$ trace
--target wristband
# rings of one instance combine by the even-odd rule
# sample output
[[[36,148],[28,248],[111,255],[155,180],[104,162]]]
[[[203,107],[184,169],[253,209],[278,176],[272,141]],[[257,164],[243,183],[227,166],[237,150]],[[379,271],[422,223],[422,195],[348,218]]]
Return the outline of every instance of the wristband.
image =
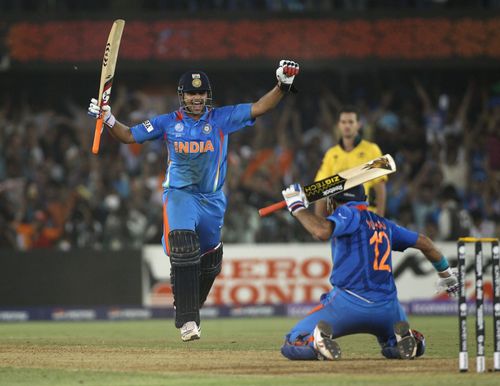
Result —
[[[278,82],[278,88],[282,91],[286,93],[290,92],[295,93],[299,92],[298,91],[293,84],[286,84],[279,81]]]
[[[304,204],[302,201],[298,201],[290,205],[290,211],[292,215],[296,215],[294,214],[304,209],[306,209]]]
[[[432,262],[432,264],[434,267],[438,272],[442,272],[449,268],[449,265],[447,259],[443,256],[441,256],[441,259],[437,262]]]
[[[103,122],[110,128],[113,128],[116,122],[116,119],[113,114],[109,114],[111,115]]]

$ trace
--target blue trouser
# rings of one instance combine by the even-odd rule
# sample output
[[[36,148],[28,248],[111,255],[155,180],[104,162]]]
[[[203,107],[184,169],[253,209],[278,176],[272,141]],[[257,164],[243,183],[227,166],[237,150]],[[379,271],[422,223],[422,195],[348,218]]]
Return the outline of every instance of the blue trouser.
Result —
[[[166,240],[168,240],[168,233],[173,230],[191,230],[196,232],[199,238],[201,254],[214,248],[219,244],[221,237],[221,229],[223,225],[226,206],[226,198],[223,192],[219,191],[212,193],[195,193],[180,189],[168,189],[163,192],[164,216],[164,230],[162,240],[165,253],[168,255],[167,250]]]
[[[407,317],[398,300],[394,298],[383,302],[368,303],[338,288],[334,288],[329,293],[322,295],[321,304],[303,319],[298,322],[286,336],[286,340],[282,350],[283,355],[291,359],[316,359],[316,354],[312,347],[313,343],[312,338],[313,331],[318,322],[323,320],[332,326],[334,338],[360,333],[368,333],[376,336],[379,344],[383,348],[387,347],[396,348],[396,339],[394,333],[394,324],[399,321],[406,321]],[[382,353],[387,357],[391,357],[393,353],[389,351]]]

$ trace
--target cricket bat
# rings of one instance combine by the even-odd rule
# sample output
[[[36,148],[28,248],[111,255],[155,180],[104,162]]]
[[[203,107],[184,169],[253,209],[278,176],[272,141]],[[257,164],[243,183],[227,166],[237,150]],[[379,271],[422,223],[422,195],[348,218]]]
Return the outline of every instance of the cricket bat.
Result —
[[[98,105],[101,107],[107,105],[109,102],[118,53],[125,22],[124,20],[119,19],[114,21],[106,44],[101,70],[100,84],[98,98]],[[92,153],[98,154],[100,145],[100,140],[103,128],[103,118],[102,116],[97,119],[95,129],[92,149]]]
[[[391,155],[387,154],[366,163],[343,171],[319,181],[304,186],[303,189],[307,199],[310,203],[340,192],[344,191],[369,181],[395,172],[396,170],[396,165]],[[259,214],[262,218],[281,209],[286,208],[286,201],[282,201],[260,209]]]

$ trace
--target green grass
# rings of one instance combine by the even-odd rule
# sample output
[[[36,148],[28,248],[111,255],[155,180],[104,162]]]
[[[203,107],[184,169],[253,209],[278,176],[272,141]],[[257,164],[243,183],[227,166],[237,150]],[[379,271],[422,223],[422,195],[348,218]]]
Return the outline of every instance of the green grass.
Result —
[[[186,343],[181,342],[171,320],[101,322],[32,322],[0,325],[0,385],[219,385],[387,385],[433,385],[449,383],[454,386],[467,385],[500,385],[500,373],[475,374],[474,327],[471,320],[469,325],[470,371],[466,375],[457,372],[458,322],[456,317],[411,317],[411,324],[426,335],[427,351],[425,357],[412,361],[392,361],[383,359],[374,337],[367,335],[348,336],[338,340],[343,350],[343,360],[336,362],[288,361],[280,355],[279,350],[285,334],[297,320],[284,318],[226,319],[202,321],[202,340]],[[491,369],[492,343],[491,318],[487,318],[487,367]]]

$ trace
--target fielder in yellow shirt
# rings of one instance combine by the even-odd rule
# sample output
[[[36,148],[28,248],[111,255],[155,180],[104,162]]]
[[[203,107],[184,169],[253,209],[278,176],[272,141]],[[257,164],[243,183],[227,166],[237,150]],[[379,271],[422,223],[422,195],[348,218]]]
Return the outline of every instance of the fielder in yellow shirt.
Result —
[[[341,137],[338,144],[330,148],[325,154],[322,164],[315,177],[315,182],[335,174],[343,170],[351,168],[367,162],[383,155],[377,144],[361,139],[359,132],[360,128],[359,115],[356,108],[350,106],[346,106],[339,111],[337,126],[340,132]],[[383,216],[385,211],[386,197],[386,186],[387,176],[363,184],[370,204],[370,209],[378,214]],[[327,216],[326,204],[326,200],[323,199],[316,202],[315,207],[315,213],[322,216]]]

